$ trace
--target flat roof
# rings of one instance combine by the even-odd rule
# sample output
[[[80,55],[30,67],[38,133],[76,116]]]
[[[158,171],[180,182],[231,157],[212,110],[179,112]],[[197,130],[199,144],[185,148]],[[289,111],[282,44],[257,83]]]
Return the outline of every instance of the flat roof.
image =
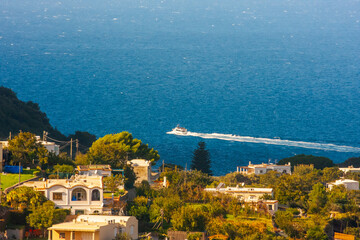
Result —
[[[77,231],[90,232],[94,232],[99,231],[99,229],[103,226],[109,225],[109,223],[99,223],[81,222],[64,222],[66,223],[61,223],[53,225],[52,227],[48,228],[48,230],[52,230],[69,231]]]

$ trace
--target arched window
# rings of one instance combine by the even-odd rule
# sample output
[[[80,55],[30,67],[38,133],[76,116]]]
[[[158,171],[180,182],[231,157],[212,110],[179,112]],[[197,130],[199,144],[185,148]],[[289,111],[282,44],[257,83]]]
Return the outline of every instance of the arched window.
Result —
[[[96,189],[92,191],[92,199],[90,200],[95,201],[100,201],[100,191]]]
[[[81,188],[78,188],[74,190],[73,189],[72,194],[71,201],[86,201],[87,199],[87,195],[85,190]]]

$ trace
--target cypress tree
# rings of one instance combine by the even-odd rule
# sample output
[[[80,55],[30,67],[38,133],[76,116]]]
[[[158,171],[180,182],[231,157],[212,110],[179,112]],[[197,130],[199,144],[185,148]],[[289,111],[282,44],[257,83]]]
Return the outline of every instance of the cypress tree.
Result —
[[[212,175],[211,167],[211,163],[209,151],[205,149],[205,142],[199,142],[198,144],[198,148],[194,150],[193,155],[193,157],[191,165],[191,169],[196,170],[202,171],[204,173],[208,173],[206,174]]]

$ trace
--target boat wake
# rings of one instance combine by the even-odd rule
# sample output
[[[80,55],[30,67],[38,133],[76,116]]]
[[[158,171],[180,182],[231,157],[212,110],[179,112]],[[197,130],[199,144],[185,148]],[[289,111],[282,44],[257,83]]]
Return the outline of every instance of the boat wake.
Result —
[[[247,136],[241,136],[229,134],[225,134],[213,133],[209,134],[205,133],[199,133],[187,131],[187,134],[178,134],[177,132],[171,131],[166,134],[172,134],[182,136],[189,136],[198,137],[206,139],[216,139],[228,141],[232,141],[248,143],[256,143],[274,145],[286,146],[304,148],[321,150],[326,151],[346,152],[355,153],[360,153],[360,148],[358,147],[346,146],[342,145],[338,145],[326,143],[319,143],[299,141],[285,140],[280,139],[276,138],[277,139],[265,138],[259,138]]]

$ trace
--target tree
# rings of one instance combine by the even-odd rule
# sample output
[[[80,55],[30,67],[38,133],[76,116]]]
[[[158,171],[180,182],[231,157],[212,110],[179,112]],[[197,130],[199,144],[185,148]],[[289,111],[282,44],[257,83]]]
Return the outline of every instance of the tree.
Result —
[[[32,209],[37,207],[41,205],[47,200],[45,196],[41,193],[33,190],[32,188],[26,187],[20,187],[13,190],[6,195],[6,199],[7,203],[11,205],[11,207],[16,208],[23,208]]]
[[[350,158],[341,163],[338,164],[339,167],[344,167],[353,166],[355,168],[359,168],[360,166],[360,157],[353,157],[351,158]]]
[[[163,217],[165,221],[169,223],[173,214],[182,204],[182,202],[179,196],[175,195],[167,197],[161,197],[155,198],[150,208],[150,220],[155,223],[159,221]]]
[[[308,165],[313,164],[315,169],[322,169],[326,167],[333,167],[334,165],[333,161],[328,158],[324,157],[320,157],[311,155],[299,154],[301,155],[296,155],[292,157],[281,159],[278,163],[279,165],[286,164],[289,162],[290,162],[292,167],[293,167],[300,164],[306,164]]]
[[[90,148],[87,154],[88,161],[94,164],[110,164],[114,168],[124,168],[127,159],[131,159],[140,158],[150,160],[153,164],[160,159],[158,152],[152,148],[149,148],[147,144],[143,144],[140,140],[134,139],[130,133],[125,131],[120,133],[114,134],[109,134],[95,141]]]
[[[125,165],[124,168],[124,177],[125,177],[124,181],[124,185],[125,189],[130,189],[134,187],[134,184],[137,178],[135,172],[134,174],[133,167],[130,165]]]
[[[33,209],[33,212],[27,217],[27,221],[31,227],[44,230],[45,231],[46,228],[50,227],[54,224],[56,224],[64,221],[69,212],[69,210],[59,209],[55,209],[55,204],[51,201],[46,201],[43,205],[39,206],[35,209]]]
[[[211,167],[211,163],[209,151],[205,149],[205,142],[199,142],[198,144],[198,148],[194,151],[191,165],[191,169],[201,171],[210,175],[212,175]]]
[[[312,190],[309,194],[309,198],[308,202],[309,208],[309,213],[320,213],[325,206],[327,202],[327,195],[325,187],[320,183],[318,183],[314,185]]]
[[[204,231],[205,229],[206,224],[208,220],[207,214],[200,209],[195,209],[194,207],[190,206],[184,206],[180,208],[173,214],[171,221],[173,227],[175,231]]]
[[[127,208],[130,216],[135,216],[138,220],[142,221],[149,222],[149,213],[148,202],[148,198],[141,196],[140,197],[136,197],[133,202],[128,202]]]
[[[336,167],[331,167],[333,168],[324,168],[322,172],[323,174],[322,178],[322,182],[331,182],[341,178],[340,177],[344,174],[344,173]]]
[[[104,178],[104,181],[105,189],[113,193],[114,193],[119,190],[119,188],[123,183],[123,177],[119,174],[117,175],[109,176]]]
[[[10,141],[9,142],[9,146],[8,148],[11,153],[11,163],[15,165],[20,162],[23,166],[29,166],[36,163],[45,164],[48,160],[47,156],[48,152],[42,144],[37,142],[35,135],[29,132],[21,132]]]

